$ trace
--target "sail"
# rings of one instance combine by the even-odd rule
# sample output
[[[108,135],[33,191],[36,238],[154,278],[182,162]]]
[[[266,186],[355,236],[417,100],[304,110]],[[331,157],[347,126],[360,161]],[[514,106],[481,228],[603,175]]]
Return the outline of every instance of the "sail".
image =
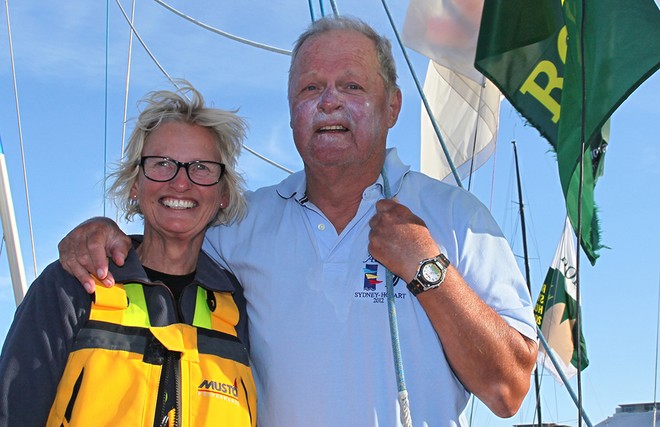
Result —
[[[409,5],[403,29],[403,40],[407,46],[430,58],[424,85],[424,93],[449,155],[457,170],[461,181],[485,163],[495,150],[501,97],[498,88],[487,80],[473,65],[476,51],[479,24],[483,2],[470,0],[412,0]],[[422,107],[421,120],[420,163],[421,171],[438,179],[456,183],[448,162],[428,113]]]
[[[424,93],[428,101],[459,176],[463,180],[485,163],[495,151],[499,116],[499,111],[501,95],[497,87],[483,77],[481,84],[430,60],[424,86]],[[446,182],[456,183],[428,114],[422,110],[421,119],[421,128],[420,171]]]

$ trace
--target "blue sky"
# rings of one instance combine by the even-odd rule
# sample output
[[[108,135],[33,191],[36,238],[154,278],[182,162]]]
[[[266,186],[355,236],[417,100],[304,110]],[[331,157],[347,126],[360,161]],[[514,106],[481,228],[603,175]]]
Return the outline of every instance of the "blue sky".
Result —
[[[115,1],[109,3],[108,62],[106,58],[106,3],[75,0],[64,2],[24,0],[9,3],[36,261],[32,255],[11,71],[5,11],[0,26],[0,128],[10,179],[28,282],[39,272],[57,257],[56,243],[74,226],[90,216],[115,215],[113,207],[103,203],[104,164],[116,161],[120,153],[128,52],[128,27]],[[594,268],[582,257],[583,326],[591,365],[584,371],[582,388],[585,409],[594,425],[612,415],[619,404],[653,400],[656,326],[660,280],[660,233],[655,223],[660,199],[660,149],[656,128],[660,113],[660,75],[654,75],[619,108],[612,118],[611,141],[605,161],[605,172],[596,189],[604,242],[608,246]],[[163,67],[174,77],[188,79],[204,93],[208,101],[221,108],[236,109],[251,123],[247,146],[293,170],[302,166],[292,144],[285,90],[288,57],[245,46],[212,33],[179,18],[155,2],[139,2],[135,12],[136,28]],[[522,254],[511,141],[517,140],[524,190],[533,294],[534,300],[556,249],[564,221],[564,208],[555,159],[547,144],[506,102],[502,104],[497,154],[475,174],[470,188],[492,211],[518,256]],[[239,2],[189,2],[178,0],[169,4],[206,23],[239,36],[287,49],[311,18],[306,0]],[[397,147],[403,160],[418,170],[420,101],[401,55],[395,46],[404,101],[401,117],[390,135],[389,145]],[[171,86],[134,39],[128,102],[128,119],[137,116],[136,101],[148,91]],[[543,420],[576,425],[576,412],[565,389],[548,376],[542,376]],[[339,13],[359,16],[393,39],[381,1],[376,0],[338,1]],[[281,180],[286,174],[245,151],[239,163],[251,189]],[[4,245],[0,257],[0,339],[4,339],[15,308]],[[533,421],[534,403],[529,397],[517,416],[509,420],[496,420],[482,404],[476,406],[473,426],[509,426]],[[399,29],[403,24],[407,2],[391,2],[390,8]],[[410,51],[416,73],[423,79],[428,60]],[[140,223],[124,226],[129,231],[141,230]],[[131,3],[123,1],[124,9],[130,14]]]

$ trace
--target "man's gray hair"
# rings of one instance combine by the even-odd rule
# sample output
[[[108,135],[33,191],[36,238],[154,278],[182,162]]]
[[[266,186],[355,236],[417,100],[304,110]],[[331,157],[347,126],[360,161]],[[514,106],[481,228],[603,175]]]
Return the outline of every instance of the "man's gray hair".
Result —
[[[292,68],[301,47],[305,41],[316,36],[335,30],[351,30],[356,31],[364,35],[373,41],[377,53],[377,57],[380,67],[379,73],[383,79],[387,93],[391,93],[398,88],[396,66],[392,52],[390,41],[385,37],[377,33],[373,28],[363,21],[358,18],[346,16],[329,16],[314,21],[298,38],[292,51],[291,66],[289,70],[289,86],[291,83]]]

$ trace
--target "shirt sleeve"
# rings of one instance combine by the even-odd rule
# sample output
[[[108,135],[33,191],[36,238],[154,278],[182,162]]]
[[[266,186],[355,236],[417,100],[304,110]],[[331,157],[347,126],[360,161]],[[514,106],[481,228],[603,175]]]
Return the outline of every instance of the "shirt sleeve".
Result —
[[[511,326],[527,337],[533,340],[537,339],[536,328],[533,313],[533,307],[529,291],[508,243],[494,219],[484,207],[480,206],[472,210],[471,215],[466,215],[468,221],[462,232],[462,243],[458,249],[458,267],[467,283],[471,285],[472,289]]]
[[[91,298],[75,278],[64,271],[58,261],[47,267],[30,287],[23,301],[18,308],[2,349],[0,360],[0,425],[32,426],[45,425],[63,372],[76,335],[88,318]]]

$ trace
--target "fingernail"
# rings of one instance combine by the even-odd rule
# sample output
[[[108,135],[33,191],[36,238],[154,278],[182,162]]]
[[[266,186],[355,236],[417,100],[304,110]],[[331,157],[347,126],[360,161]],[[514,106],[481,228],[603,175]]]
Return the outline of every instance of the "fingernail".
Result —
[[[98,278],[105,277],[105,272],[101,269],[99,268],[97,271],[97,276]]]
[[[89,282],[85,282],[83,285],[83,286],[86,291],[86,292],[90,294],[94,292],[94,284],[93,284]]]
[[[105,286],[108,287],[112,287],[114,284],[114,282],[108,278],[107,278],[102,281]]]

